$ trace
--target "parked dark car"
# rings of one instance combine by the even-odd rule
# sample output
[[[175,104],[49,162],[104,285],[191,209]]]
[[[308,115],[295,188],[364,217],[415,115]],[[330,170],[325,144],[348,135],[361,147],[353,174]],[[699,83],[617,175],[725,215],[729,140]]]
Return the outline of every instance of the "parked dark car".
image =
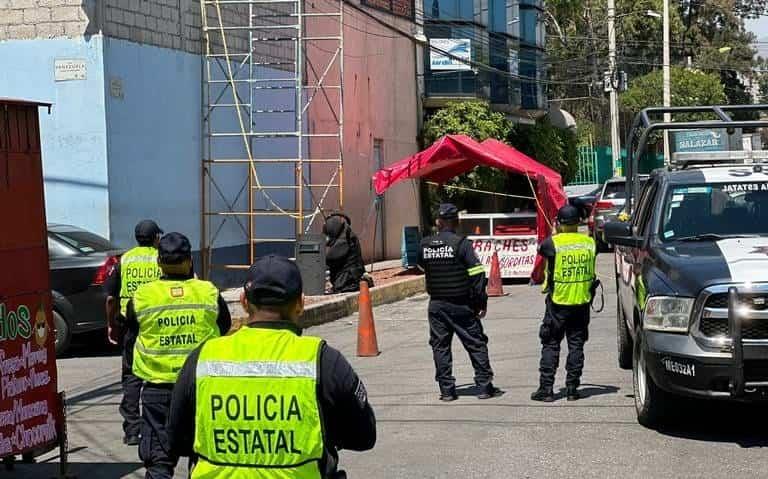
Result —
[[[53,300],[53,313],[56,330],[56,351],[58,356],[68,349],[73,335],[106,328],[105,303],[105,295],[101,288],[111,269],[118,263],[121,252],[105,238],[88,231],[70,225],[48,224],[48,240],[50,275]]]

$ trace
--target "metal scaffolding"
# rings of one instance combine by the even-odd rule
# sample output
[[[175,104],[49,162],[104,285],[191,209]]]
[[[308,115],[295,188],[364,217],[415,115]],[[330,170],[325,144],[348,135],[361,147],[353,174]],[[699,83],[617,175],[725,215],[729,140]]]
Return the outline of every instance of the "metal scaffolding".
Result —
[[[273,252],[292,255],[297,236],[310,232],[326,208],[343,208],[343,0],[200,0],[203,41],[203,110],[201,251],[203,272],[207,278],[216,269],[246,269],[258,255]]]

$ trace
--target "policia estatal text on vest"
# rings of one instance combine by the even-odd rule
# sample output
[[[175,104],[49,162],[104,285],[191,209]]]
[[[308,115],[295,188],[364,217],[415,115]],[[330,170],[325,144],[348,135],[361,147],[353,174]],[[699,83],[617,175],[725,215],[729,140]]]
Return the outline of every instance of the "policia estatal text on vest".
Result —
[[[588,339],[588,328],[590,317],[590,306],[594,292],[595,276],[596,245],[593,239],[577,232],[580,215],[575,207],[567,205],[559,209],[558,216],[557,234],[543,241],[539,248],[539,252],[547,261],[543,290],[547,294],[545,315],[540,328],[539,335],[542,346],[540,366],[540,386],[531,396],[531,400],[549,402],[554,401],[553,385],[559,361],[560,345],[564,337],[567,339],[568,353],[566,364],[566,397],[570,401],[579,399],[579,388],[584,362],[584,345]]]
[[[283,477],[320,478],[346,477],[338,469],[338,449],[363,451],[373,448],[376,440],[376,423],[364,386],[343,355],[316,337],[302,336],[297,324],[303,311],[302,281],[298,269],[292,261],[281,257],[269,256],[259,259],[251,268],[240,300],[249,316],[248,323],[233,335],[210,340],[190,355],[183,368],[174,391],[168,427],[169,441],[174,454],[191,456],[193,465],[191,478]]]
[[[161,276],[162,272],[157,262],[157,246],[163,232],[153,220],[143,220],[135,226],[135,236],[138,246],[129,250],[122,255],[120,261],[109,275],[104,285],[104,290],[107,295],[106,308],[109,341],[113,344],[122,344],[122,375],[121,379],[123,394],[119,410],[123,418],[124,444],[133,446],[139,443],[141,422],[139,406],[142,381],[133,374],[133,350],[135,343],[135,335],[124,326],[128,302],[140,285],[155,280]]]
[[[476,255],[470,242],[455,233],[458,222],[458,210],[453,204],[442,204],[439,209],[437,223],[439,234],[422,240],[419,252],[418,264],[426,273],[426,289],[430,296],[428,312],[430,339],[436,370],[435,378],[440,388],[440,400],[452,401],[458,398],[452,373],[452,361],[451,344],[455,332],[469,355],[474,371],[478,398],[489,399],[503,393],[492,385],[493,374],[488,357],[487,339],[480,319],[485,315],[487,304],[485,270]]]
[[[133,370],[135,375],[143,380],[141,437],[139,447],[139,456],[145,466],[147,479],[172,479],[178,459],[170,450],[167,438],[166,425],[170,406],[172,389],[184,362],[192,351],[207,340],[226,334],[231,326],[231,317],[226,304],[212,283],[195,279],[193,269],[190,243],[186,237],[178,233],[169,233],[160,239],[158,250],[158,262],[163,272],[161,279],[141,285],[127,305],[126,326],[136,333]]]

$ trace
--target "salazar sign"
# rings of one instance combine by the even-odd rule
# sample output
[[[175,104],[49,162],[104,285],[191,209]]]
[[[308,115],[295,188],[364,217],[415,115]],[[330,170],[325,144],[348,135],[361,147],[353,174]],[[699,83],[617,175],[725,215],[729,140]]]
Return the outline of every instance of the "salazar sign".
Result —
[[[450,39],[434,38],[430,40],[430,70],[448,70],[452,71],[471,70],[471,39]]]
[[[721,129],[708,129],[706,130],[689,130],[673,132],[674,142],[673,141],[674,152],[695,152],[718,151],[725,151],[729,149],[728,136],[725,130]]]

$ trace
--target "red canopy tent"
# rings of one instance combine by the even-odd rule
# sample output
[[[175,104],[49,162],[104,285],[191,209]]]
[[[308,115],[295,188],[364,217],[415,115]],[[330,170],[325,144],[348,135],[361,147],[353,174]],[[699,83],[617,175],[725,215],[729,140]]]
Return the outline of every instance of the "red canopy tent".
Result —
[[[567,202],[567,197],[563,189],[561,175],[510,146],[496,140],[489,140],[479,143],[465,135],[447,135],[438,140],[428,148],[378,171],[373,177],[374,185],[378,194],[382,194],[393,185],[405,179],[421,178],[438,183],[443,183],[478,166],[488,166],[527,176],[535,186],[535,195],[538,207],[537,222],[537,235],[540,242],[551,233],[551,223],[559,208]],[[542,258],[538,258],[532,277],[536,280],[540,279]]]

